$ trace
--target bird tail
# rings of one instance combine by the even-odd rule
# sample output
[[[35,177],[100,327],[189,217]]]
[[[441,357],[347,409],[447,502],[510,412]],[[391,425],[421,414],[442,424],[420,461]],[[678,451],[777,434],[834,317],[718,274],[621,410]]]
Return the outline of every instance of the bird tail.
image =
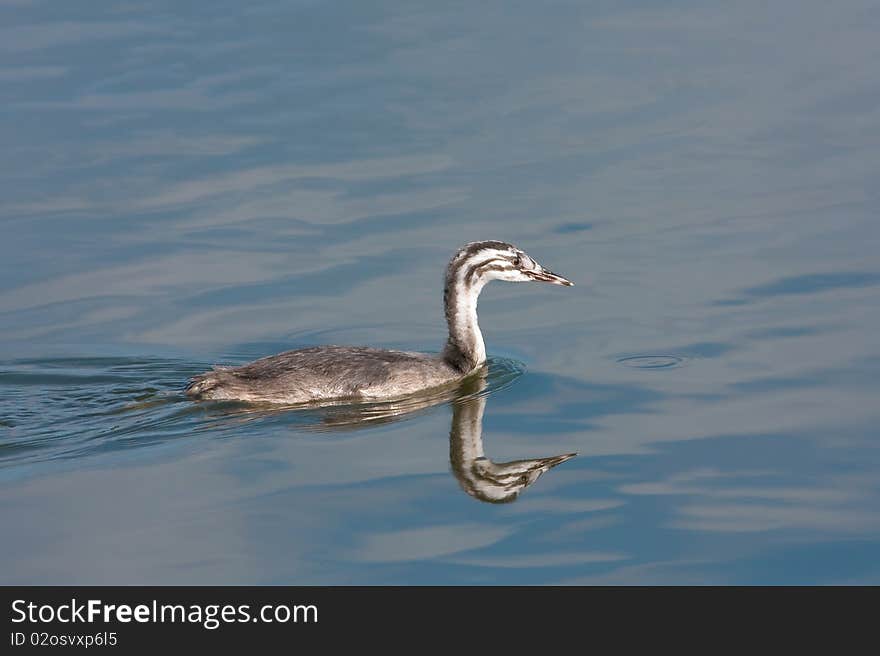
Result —
[[[221,383],[221,376],[224,369],[215,367],[215,370],[194,376],[188,382],[184,390],[187,395],[194,398],[206,398],[207,394],[218,387]]]

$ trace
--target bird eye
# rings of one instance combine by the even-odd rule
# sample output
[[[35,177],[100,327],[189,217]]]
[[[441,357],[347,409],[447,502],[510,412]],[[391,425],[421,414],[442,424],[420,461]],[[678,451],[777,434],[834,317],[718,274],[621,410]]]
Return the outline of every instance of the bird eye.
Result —
[[[514,266],[519,267],[522,265],[522,256],[519,254],[517,254],[514,260]]]

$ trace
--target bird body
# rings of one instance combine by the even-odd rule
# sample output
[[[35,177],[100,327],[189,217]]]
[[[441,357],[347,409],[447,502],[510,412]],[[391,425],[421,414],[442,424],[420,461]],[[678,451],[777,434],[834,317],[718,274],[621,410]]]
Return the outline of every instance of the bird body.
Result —
[[[485,347],[477,319],[477,299],[485,284],[494,279],[516,282],[540,281],[569,286],[573,283],[545,269],[515,246],[500,241],[483,241],[466,244],[453,257],[445,270],[444,305],[449,334],[445,347],[439,355],[355,346],[319,346],[289,351],[266,357],[238,367],[220,367],[192,378],[186,389],[188,395],[197,399],[231,400],[293,404],[351,399],[358,400],[375,400],[390,399],[460,381],[481,367],[486,361]]]
[[[218,367],[213,371],[194,378],[187,391],[190,395],[219,400],[233,400],[253,402],[273,402],[290,404],[347,399],[375,400],[402,397],[415,390],[437,387],[461,379],[462,375],[439,357],[421,353],[360,347],[328,345],[289,351],[263,358],[239,367]]]

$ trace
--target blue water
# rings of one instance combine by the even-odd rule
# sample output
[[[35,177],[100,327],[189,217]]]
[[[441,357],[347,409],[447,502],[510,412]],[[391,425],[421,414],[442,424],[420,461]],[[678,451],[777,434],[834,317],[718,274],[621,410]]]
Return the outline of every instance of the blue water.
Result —
[[[256,2],[0,2],[0,521],[0,583],[568,584],[573,583],[880,583],[880,192],[880,13],[875,2],[552,2],[548,3]],[[193,404],[180,394],[186,379],[216,363],[238,363],[296,346],[336,342],[435,351],[445,340],[441,292],[442,268],[459,244],[478,239],[508,240],[577,284],[572,288],[492,283],[481,297],[480,320],[492,360],[485,389],[419,406],[267,411],[234,404]],[[471,493],[451,458],[464,418],[479,411],[478,436],[493,463],[579,453],[524,486],[506,503],[488,503]]]

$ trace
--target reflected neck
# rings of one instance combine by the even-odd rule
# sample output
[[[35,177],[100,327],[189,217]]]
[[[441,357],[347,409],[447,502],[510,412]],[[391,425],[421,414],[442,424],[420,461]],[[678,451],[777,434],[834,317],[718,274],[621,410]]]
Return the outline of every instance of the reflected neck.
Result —
[[[485,348],[477,317],[477,300],[486,281],[478,278],[469,283],[465,282],[461,271],[451,271],[447,273],[444,291],[444,304],[449,333],[446,345],[443,351],[443,359],[451,366],[461,373],[469,373],[486,362]]]
[[[465,491],[471,494],[478,485],[478,474],[474,462],[485,458],[482,436],[482,423],[486,400],[482,395],[453,404],[453,415],[450,433],[450,459],[452,471]],[[481,389],[485,389],[484,383]]]

